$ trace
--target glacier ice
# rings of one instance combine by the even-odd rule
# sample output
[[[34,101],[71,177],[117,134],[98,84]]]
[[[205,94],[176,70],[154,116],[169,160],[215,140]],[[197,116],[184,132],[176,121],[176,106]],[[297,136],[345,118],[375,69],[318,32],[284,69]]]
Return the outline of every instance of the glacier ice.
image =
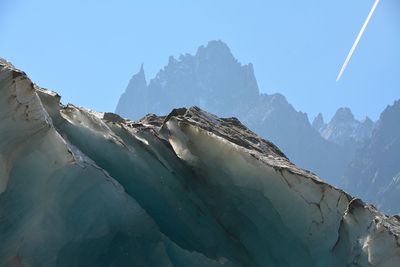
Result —
[[[276,146],[254,134],[234,118],[221,119],[196,107],[176,109],[164,117],[148,115],[138,122],[126,120],[112,113],[101,113],[70,105],[62,105],[57,94],[34,85],[26,75],[8,63],[1,61],[0,69],[0,266],[299,266],[400,266],[399,218],[384,215],[373,207],[326,183],[312,173],[301,169],[292,164]]]

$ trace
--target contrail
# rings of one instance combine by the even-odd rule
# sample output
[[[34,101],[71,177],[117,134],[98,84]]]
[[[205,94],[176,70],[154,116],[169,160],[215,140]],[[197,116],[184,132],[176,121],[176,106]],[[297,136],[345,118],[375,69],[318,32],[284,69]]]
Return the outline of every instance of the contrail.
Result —
[[[375,0],[374,4],[372,8],[357,37],[342,67],[336,80],[337,81],[339,81],[341,78],[354,52],[357,47],[360,40],[365,30],[375,11],[380,0]]]

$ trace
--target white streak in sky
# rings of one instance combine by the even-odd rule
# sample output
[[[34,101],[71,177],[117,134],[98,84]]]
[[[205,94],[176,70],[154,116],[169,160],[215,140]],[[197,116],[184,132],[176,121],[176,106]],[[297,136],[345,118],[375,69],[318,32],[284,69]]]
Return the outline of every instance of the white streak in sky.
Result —
[[[375,2],[372,8],[357,37],[346,59],[340,71],[336,81],[339,81],[341,78],[352,56],[354,52],[357,47],[360,40],[367,26],[373,15],[380,0],[375,0]]]

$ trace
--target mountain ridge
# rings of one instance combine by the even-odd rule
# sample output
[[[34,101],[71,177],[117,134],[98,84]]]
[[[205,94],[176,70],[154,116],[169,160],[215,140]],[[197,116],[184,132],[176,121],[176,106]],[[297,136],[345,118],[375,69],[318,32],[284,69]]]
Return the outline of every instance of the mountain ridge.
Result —
[[[399,125],[400,111],[400,100],[396,100],[392,105],[388,105],[381,115],[378,121],[375,129],[370,139],[357,151],[356,155],[347,169],[344,175],[344,184],[348,189],[366,199],[375,203],[380,207],[391,213],[400,213],[400,209],[398,206],[400,188],[398,184],[398,175],[400,172],[400,163],[398,153],[400,150],[400,129]]]
[[[353,147],[352,149],[355,150],[371,137],[373,131],[375,127],[375,123],[368,117],[361,121],[356,119],[351,111],[349,107],[343,107],[339,108],[331,119],[329,123],[325,123],[321,113],[316,116],[312,124],[315,129],[319,132],[324,139],[331,141],[342,146]]]

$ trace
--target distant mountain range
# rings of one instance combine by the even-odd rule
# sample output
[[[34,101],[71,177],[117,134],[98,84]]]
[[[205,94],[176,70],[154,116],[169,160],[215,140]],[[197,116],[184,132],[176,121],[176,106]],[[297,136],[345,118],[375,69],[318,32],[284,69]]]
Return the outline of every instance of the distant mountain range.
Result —
[[[356,120],[349,108],[340,108],[329,123],[325,123],[321,114],[317,116],[311,125],[306,113],[297,111],[281,94],[265,94],[260,92],[254,73],[252,64],[243,65],[235,59],[227,45],[221,41],[210,41],[207,46],[201,46],[195,55],[181,55],[178,60],[170,56],[169,63],[147,83],[143,67],[131,79],[126,90],[120,98],[116,111],[120,115],[134,120],[138,120],[150,112],[159,115],[165,115],[172,109],[178,107],[198,106],[222,117],[237,117],[248,127],[258,134],[274,143],[297,165],[314,172],[334,185],[341,186],[357,195],[364,195],[356,184],[354,175],[361,170],[351,166],[359,164],[357,160],[368,156],[360,156],[361,151],[368,149],[366,144],[372,142],[382,125],[381,119],[376,123],[368,118],[362,121]],[[383,206],[383,210],[399,212],[400,208],[391,208],[384,202],[377,201],[379,196],[374,197],[372,191],[366,199]],[[373,180],[369,177],[359,177],[358,181],[369,183]],[[394,184],[395,175],[390,174],[389,180]]]
[[[342,146],[359,146],[361,145],[372,136],[372,133],[375,127],[375,123],[371,119],[367,117],[362,121],[356,120],[353,114],[349,108],[339,108],[329,123],[327,125],[324,121],[321,113],[317,115],[312,124],[312,125],[321,135],[325,139],[333,142]]]
[[[400,213],[400,101],[396,101],[393,105],[387,107],[380,116],[372,135],[356,153],[352,161],[347,168],[343,177],[344,181],[343,186],[351,192],[354,192],[366,200],[376,204],[379,207],[384,208],[387,212],[396,213]]]

